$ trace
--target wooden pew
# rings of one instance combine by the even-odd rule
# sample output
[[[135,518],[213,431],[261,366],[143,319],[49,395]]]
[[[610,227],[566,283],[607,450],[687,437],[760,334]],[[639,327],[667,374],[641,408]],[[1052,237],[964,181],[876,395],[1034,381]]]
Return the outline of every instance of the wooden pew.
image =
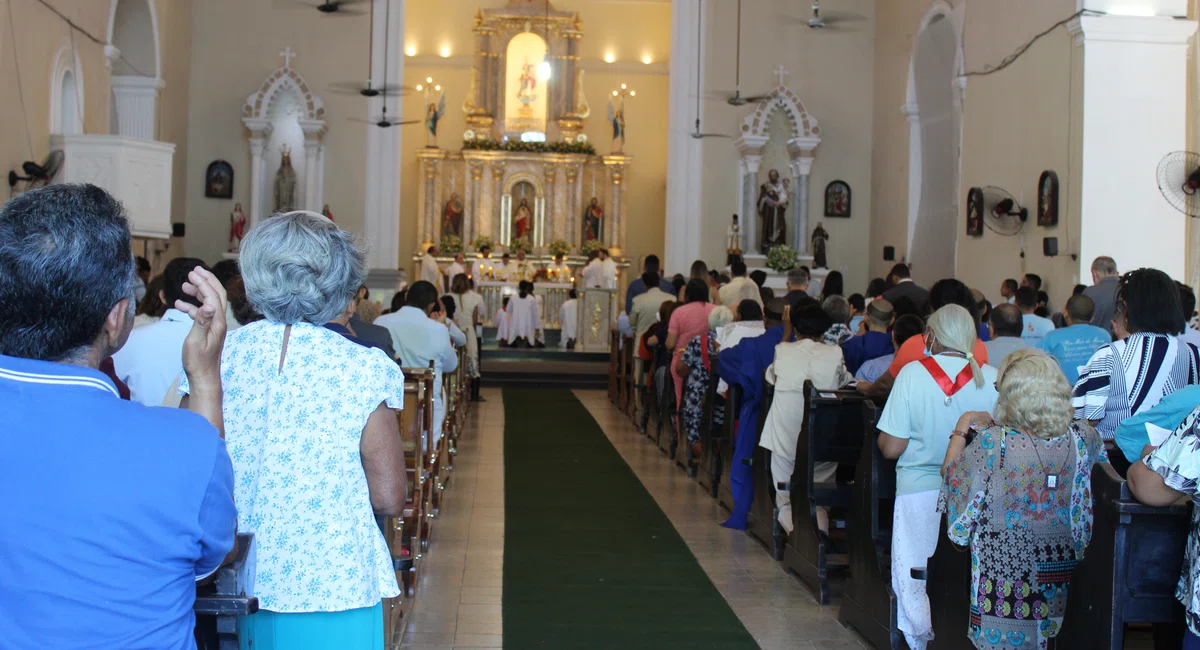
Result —
[[[818,391],[810,381],[804,383],[805,404],[804,420],[798,436],[794,472],[789,485],[775,487],[791,490],[792,501],[793,531],[786,541],[783,560],[785,568],[793,572],[812,589],[821,605],[830,603],[829,568],[848,568],[849,563],[847,554],[833,554],[829,537],[821,534],[817,525],[817,506],[829,509],[831,532],[836,532],[837,514],[834,509],[846,510],[851,505],[852,489],[851,485],[837,483],[836,476],[833,483],[814,483],[813,466],[818,462],[835,462],[839,464],[839,473],[852,473],[862,453],[862,405],[864,398],[855,391]]]
[[[723,440],[727,442],[727,446],[721,456],[719,469],[721,473],[717,480],[718,485],[715,495],[720,506],[732,511],[734,507],[734,503],[731,485],[729,480],[733,459],[733,450],[737,429],[738,417],[740,413],[742,397],[742,388],[736,384],[730,384],[726,398],[726,418],[724,427]]]
[[[657,438],[658,446],[668,457],[673,459],[675,454],[676,442],[677,417],[678,413],[674,392],[674,378],[669,368],[664,374],[662,397],[659,410],[661,419],[660,433]]]
[[[854,628],[878,650],[904,650],[906,645],[896,623],[896,597],[891,585],[890,547],[896,486],[896,461],[883,458],[877,446],[878,431],[876,425],[882,409],[869,400],[862,406],[863,438],[861,453],[856,469],[847,529],[850,572],[839,609],[838,620],[844,626]]]
[[[423,524],[426,517],[427,461],[430,438],[428,424],[432,417],[432,408],[425,408],[431,398],[426,389],[426,369],[416,368],[404,368],[405,382],[405,407],[397,415],[404,445],[409,496],[401,518],[393,520],[386,526],[385,533],[402,588],[402,598],[415,598],[421,548],[426,546],[424,539],[425,528]]]
[[[752,470],[753,500],[747,519],[747,532],[765,545],[771,552],[776,561],[782,560],[784,552],[784,536],[782,528],[776,521],[774,498],[774,484],[770,469],[770,452],[756,443],[751,460]],[[761,401],[761,409],[756,431],[756,441],[760,441],[774,396],[774,386],[764,380],[764,394]]]
[[[1109,464],[1095,464],[1092,474],[1094,510],[1093,535],[1084,559],[1077,567],[1071,581],[1063,627],[1058,640],[1058,650],[1117,650],[1123,647],[1124,626],[1129,623],[1157,624],[1160,640],[1156,648],[1179,648],[1185,611],[1174,596],[1183,563],[1183,555],[1190,527],[1189,504],[1159,508],[1142,505],[1133,498],[1126,483]]]
[[[634,418],[636,409],[635,374],[634,370],[636,359],[634,353],[636,349],[636,340],[632,337],[624,337],[622,341],[621,358],[622,374],[621,378],[622,384],[622,409],[630,418]]]
[[[255,613],[259,608],[257,597],[246,594],[246,586],[241,575],[253,544],[253,534],[241,533],[236,536],[232,559],[221,566],[210,583],[198,586],[193,610],[197,618],[195,635],[199,650],[237,650],[239,646],[237,630],[237,618]]]
[[[926,591],[929,597],[931,618],[935,639],[927,645],[927,650],[974,650],[974,645],[967,636],[971,599],[971,555],[969,550],[956,547],[947,536],[947,526],[943,515],[940,519],[938,540],[936,549],[923,572],[918,569],[912,569],[914,579],[922,577],[926,580]]]
[[[648,427],[651,413],[656,410],[657,401],[652,391],[653,387],[652,377],[655,366],[653,362],[637,358],[634,362],[640,365],[643,370],[641,380],[635,388],[640,396],[641,406],[638,419],[640,432],[644,435],[650,436]]]
[[[616,404],[618,397],[618,383],[620,356],[619,355],[619,332],[615,329],[610,332],[609,378],[608,389],[608,396],[611,402]]]
[[[717,390],[719,383],[719,377],[716,372],[711,372],[709,384],[706,388],[700,428],[702,448],[701,458],[695,460],[695,467],[689,470],[689,474],[696,476],[698,483],[715,498],[720,484],[723,443],[724,426],[718,426],[714,421],[714,410],[719,396]],[[730,417],[726,409],[725,418]]]

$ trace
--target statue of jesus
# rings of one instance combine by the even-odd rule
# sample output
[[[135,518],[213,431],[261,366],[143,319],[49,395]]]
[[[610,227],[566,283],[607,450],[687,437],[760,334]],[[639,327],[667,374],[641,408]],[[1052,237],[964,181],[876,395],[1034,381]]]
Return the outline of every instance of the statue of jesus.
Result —
[[[522,199],[518,207],[514,212],[513,225],[513,230],[514,238],[522,238],[526,236],[530,230],[532,219],[532,212],[528,204],[527,199]]]

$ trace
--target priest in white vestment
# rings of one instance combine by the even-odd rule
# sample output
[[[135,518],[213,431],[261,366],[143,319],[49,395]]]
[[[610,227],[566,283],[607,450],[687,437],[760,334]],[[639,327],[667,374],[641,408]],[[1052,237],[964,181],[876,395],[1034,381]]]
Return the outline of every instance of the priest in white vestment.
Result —
[[[600,249],[598,258],[602,271],[602,288],[613,289],[617,289],[617,265],[615,261],[609,257],[609,252],[605,249]]]
[[[547,272],[547,276],[550,282],[559,283],[567,283],[571,282],[572,273],[570,267],[565,263],[563,254],[559,253],[554,256],[554,261],[546,267]]]
[[[485,246],[480,249],[480,256],[473,261],[471,269],[471,278],[477,283],[484,281],[489,279],[489,275],[496,265],[496,260],[490,257],[491,249]]]
[[[502,255],[501,264],[495,267],[493,271],[494,279],[501,282],[512,281],[511,275],[515,272],[516,268],[509,254],[506,253]]]
[[[511,346],[532,347],[541,328],[539,303],[533,293],[532,283],[523,282],[519,294],[510,298],[508,307],[509,321],[507,342]]]
[[[458,274],[466,274],[467,270],[464,254],[460,252],[455,255],[454,261],[446,269],[444,273],[446,286],[443,290],[449,292],[449,285]]]
[[[435,247],[431,246],[425,252],[421,258],[420,279],[431,283],[440,290],[442,289],[441,272],[438,266],[435,258],[437,251]]]
[[[560,306],[560,316],[561,330],[560,347],[567,349],[574,349],[578,336],[578,306],[577,293],[574,288],[569,291],[569,298]]]
[[[537,271],[536,265],[531,261],[526,259],[526,254],[524,250],[518,250],[516,256],[516,261],[512,263],[512,266],[508,276],[508,281],[512,282],[533,281]]]

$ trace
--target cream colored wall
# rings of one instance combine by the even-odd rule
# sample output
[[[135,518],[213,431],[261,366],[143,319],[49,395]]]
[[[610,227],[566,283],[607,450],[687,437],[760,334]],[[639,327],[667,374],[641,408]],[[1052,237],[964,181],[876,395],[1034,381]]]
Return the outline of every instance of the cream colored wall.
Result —
[[[611,128],[606,121],[608,96],[623,82],[638,93],[626,103],[627,142],[624,151],[635,158],[626,177],[628,197],[626,256],[635,260],[647,254],[663,255],[668,78],[663,64],[669,51],[670,3],[622,3],[597,0],[552,3],[555,10],[578,12],[584,27],[580,49],[584,78],[584,90],[592,109],[585,133],[601,155],[610,152]],[[474,48],[473,17],[480,6],[502,7],[504,3],[455,0],[436,3],[406,2],[406,46],[416,47],[416,56],[405,58],[405,85],[414,86],[431,77],[447,92],[447,113],[439,125],[439,147],[458,152],[466,123],[461,107],[470,86],[470,69]],[[402,146],[401,259],[409,259],[420,243],[417,239],[416,189],[420,171],[414,154],[426,144],[422,125],[406,126]],[[413,93],[404,99],[404,119],[423,120],[425,110],[424,93]],[[442,60],[439,48],[450,47],[450,57]],[[616,62],[609,65],[602,60],[606,54],[613,53]],[[643,65],[641,57],[649,54],[654,65]],[[464,179],[457,178],[457,189],[462,192]],[[585,199],[592,189],[584,187]]]
[[[790,72],[784,82],[798,94],[808,112],[818,120],[823,140],[817,150],[810,180],[808,208],[810,229],[822,221],[831,237],[827,247],[830,268],[843,271],[848,291],[864,291],[868,279],[865,268],[874,202],[871,181],[873,69],[876,63],[871,56],[876,3],[870,0],[842,0],[836,10],[861,17],[856,21],[843,23],[844,29],[811,30],[805,23],[811,16],[808,4],[785,0],[743,2],[741,90],[744,96],[767,91],[778,83],[774,71],[781,63]],[[737,204],[737,153],[731,140],[712,138],[704,140],[704,179],[702,257],[711,264],[725,262],[725,234],[732,214],[741,211]],[[737,3],[708,3],[704,87],[712,91],[733,91],[735,76]],[[754,106],[733,107],[721,101],[706,101],[703,105],[703,131],[736,134],[743,117],[753,111]],[[824,187],[837,178],[848,182],[853,191],[851,219],[823,218]],[[791,242],[793,223],[789,223],[788,237]],[[881,8],[892,1],[878,3]]]
[[[191,21],[193,0],[156,0],[156,15],[159,31],[161,73],[165,85],[159,96],[158,105],[157,140],[175,143],[172,180],[172,223],[187,223],[189,97],[191,54]],[[148,258],[157,269],[172,258],[183,254],[186,242],[190,237],[169,239],[169,247],[158,255],[158,259]],[[204,257],[211,263],[217,260]]]
[[[240,201],[248,214],[250,192],[250,151],[240,113],[244,101],[284,60],[277,54],[289,46],[297,53],[291,64],[307,81],[311,89],[325,101],[327,128],[325,136],[325,197],[340,224],[354,232],[363,232],[365,145],[369,127],[349,120],[366,117],[366,100],[358,96],[335,95],[327,89],[332,82],[357,80],[366,76],[369,39],[369,17],[326,16],[299,3],[234,0],[205,0],[193,3],[191,15],[191,54],[188,69],[190,80],[186,114],[187,152],[186,172],[180,192],[185,194],[188,254],[215,262],[228,245],[229,214]],[[231,162],[235,173],[233,200],[204,198],[203,176],[207,165],[218,158]]]
[[[964,205],[967,188],[993,184],[1009,190],[1030,209],[1030,221],[1025,227],[1025,259],[1020,258],[1021,238],[1005,238],[987,230],[982,238],[965,237],[965,216],[958,216],[957,277],[995,300],[1002,279],[1032,272],[1042,276],[1054,309],[1064,304],[1077,280],[1077,265],[1069,256],[1077,251],[1079,226],[1077,178],[1078,156],[1071,152],[1071,133],[1080,126],[1071,122],[1072,68],[1075,49],[1065,28],[1059,28],[1034,45],[1010,67],[993,74],[968,78],[963,104],[960,205]],[[927,0],[898,0],[878,4],[875,40],[874,154],[872,160],[872,185],[876,197],[888,197],[873,213],[869,253],[871,276],[882,276],[892,263],[882,260],[882,246],[895,245],[898,259],[906,252],[909,170],[909,124],[900,109],[905,104],[912,48],[918,27],[932,3]],[[966,71],[973,71],[996,65],[1037,33],[1075,12],[1074,0],[973,0],[966,2],[962,38]],[[1035,226],[1037,181],[1043,169],[1056,170],[1060,181],[1060,224],[1055,229]],[[1042,237],[1058,236],[1060,257],[1050,259],[1042,255]],[[1082,88],[1075,88],[1076,101]]]

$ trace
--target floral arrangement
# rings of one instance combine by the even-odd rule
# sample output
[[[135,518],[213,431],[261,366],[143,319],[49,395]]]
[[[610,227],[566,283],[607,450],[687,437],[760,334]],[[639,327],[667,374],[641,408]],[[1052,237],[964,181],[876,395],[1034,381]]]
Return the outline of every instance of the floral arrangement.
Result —
[[[463,247],[462,240],[458,235],[448,234],[443,236],[438,246],[439,252],[443,254],[456,254],[463,251]]]
[[[489,235],[480,235],[474,240],[473,245],[475,250],[479,251],[486,247],[493,250],[495,246],[494,240]]]
[[[528,253],[533,249],[532,245],[528,238],[522,237],[520,238],[515,238],[510,241],[507,248],[510,253],[514,253],[521,251]]]
[[[571,247],[567,241],[560,239],[552,239],[547,245],[548,252],[553,256],[560,255],[566,256],[570,253]]]
[[[555,142],[527,142],[513,139],[497,140],[488,138],[464,139],[463,150],[498,151],[532,153],[578,154],[595,155],[597,150],[589,143],[576,141],[572,142],[561,141]]]
[[[795,268],[799,262],[798,254],[789,246],[785,245],[775,245],[769,251],[767,257],[767,266],[773,270],[780,272],[785,272]]]
[[[598,240],[586,240],[580,248],[580,253],[585,256],[589,256],[594,251],[602,249],[607,249],[607,246]]]

